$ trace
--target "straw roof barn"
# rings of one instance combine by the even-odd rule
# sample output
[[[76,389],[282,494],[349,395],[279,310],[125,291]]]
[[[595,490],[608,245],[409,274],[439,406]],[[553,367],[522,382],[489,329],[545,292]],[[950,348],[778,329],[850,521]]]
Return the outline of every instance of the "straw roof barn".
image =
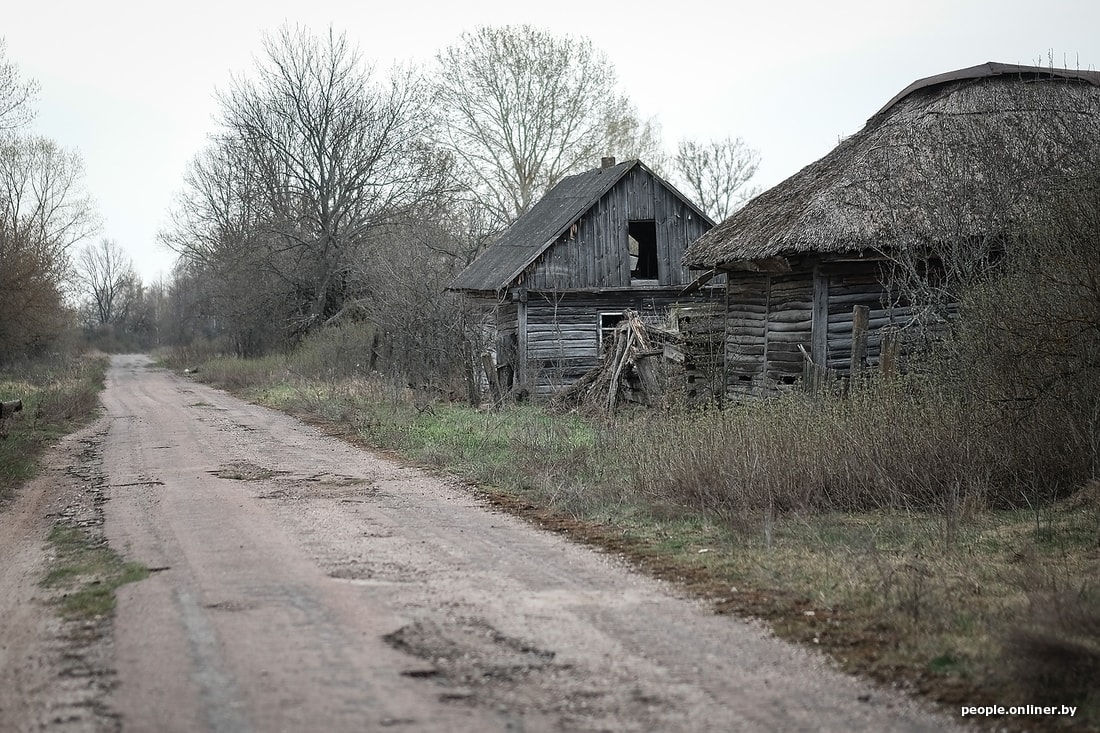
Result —
[[[1073,186],[1077,177],[1094,174],[1100,148],[1100,73],[989,63],[917,80],[885,104],[859,132],[840,142],[833,151],[758,197],[689,246],[683,258],[690,267],[729,273],[726,358],[730,380],[747,388],[791,383],[804,374],[806,362],[844,372],[852,367],[854,305],[870,309],[868,351],[858,356],[864,363],[877,364],[883,330],[904,328],[918,302],[900,309],[887,284],[887,267],[908,251],[942,252],[962,242],[987,249],[996,246],[1054,191]]]

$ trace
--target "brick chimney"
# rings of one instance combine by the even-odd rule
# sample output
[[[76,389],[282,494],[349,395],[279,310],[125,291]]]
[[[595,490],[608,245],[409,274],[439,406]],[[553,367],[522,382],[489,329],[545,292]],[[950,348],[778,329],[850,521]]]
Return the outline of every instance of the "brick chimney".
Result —
[[[606,156],[601,158],[601,168],[607,168],[612,167],[616,164],[616,160],[614,156]]]

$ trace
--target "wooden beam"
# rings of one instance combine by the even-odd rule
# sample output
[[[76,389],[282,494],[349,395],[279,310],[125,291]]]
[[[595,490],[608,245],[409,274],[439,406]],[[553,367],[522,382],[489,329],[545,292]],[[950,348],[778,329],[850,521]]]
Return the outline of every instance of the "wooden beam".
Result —
[[[822,273],[819,265],[815,265],[813,272],[813,303],[810,356],[812,363],[823,368],[827,361],[828,341],[829,280],[828,276]]]
[[[524,291],[517,303],[517,341],[516,372],[517,386],[522,389],[528,388],[528,383],[527,365],[528,359],[528,307],[526,294]]]
[[[853,309],[852,334],[852,350],[850,358],[850,374],[853,379],[860,374],[867,360],[867,340],[869,320],[869,308],[864,305],[856,305]]]

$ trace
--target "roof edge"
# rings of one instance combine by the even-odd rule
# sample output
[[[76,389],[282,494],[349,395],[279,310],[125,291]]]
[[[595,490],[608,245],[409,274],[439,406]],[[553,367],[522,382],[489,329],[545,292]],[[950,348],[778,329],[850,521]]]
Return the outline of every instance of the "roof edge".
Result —
[[[916,91],[954,81],[992,77],[1006,75],[1030,75],[1075,81],[1081,81],[1096,86],[1100,86],[1100,72],[1091,70],[1077,70],[1048,67],[1008,64],[990,61],[979,65],[942,73],[919,79],[910,84],[892,98],[868,120],[872,120],[886,112],[896,104]]]
[[[592,168],[573,175],[577,176],[590,174],[600,171],[618,169],[608,180],[599,193],[581,207],[579,215],[583,216],[602,197],[623,179],[628,173],[636,168],[642,169],[689,206],[694,213],[701,217],[713,228],[716,224],[696,203],[639,159],[630,159],[606,168]],[[576,220],[567,223],[555,230],[551,236],[516,268],[493,290],[446,287],[446,291],[474,293],[500,292],[514,286],[517,279],[562,236]],[[452,280],[452,284],[461,277],[461,273]]]

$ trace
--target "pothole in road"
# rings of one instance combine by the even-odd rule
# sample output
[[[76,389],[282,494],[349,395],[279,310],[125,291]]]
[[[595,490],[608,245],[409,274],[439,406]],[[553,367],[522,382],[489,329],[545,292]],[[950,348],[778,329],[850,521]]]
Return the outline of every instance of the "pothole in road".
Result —
[[[445,678],[450,684],[465,685],[482,685],[489,681],[502,681],[515,680],[550,666],[555,656],[553,651],[544,650],[522,640],[505,635],[481,619],[458,619],[441,623],[430,621],[418,621],[384,637],[385,641],[397,649],[432,663],[434,672],[418,671],[417,677]]]
[[[415,581],[422,574],[414,568],[396,563],[380,563],[353,561],[345,561],[334,565],[328,573],[329,577],[342,580],[367,581],[390,583],[406,583]]]
[[[422,665],[412,666],[402,674],[440,687],[439,700],[488,708],[513,716],[538,722],[540,728],[548,724],[555,729],[582,731],[628,730],[659,730],[675,728],[678,699],[636,678],[627,670],[609,668],[599,672],[556,660],[556,653],[503,633],[481,618],[449,618],[443,621],[419,620],[383,637],[393,648],[422,660]]]
[[[265,480],[287,472],[264,467],[247,461],[235,461],[207,473],[225,479],[247,481]]]
[[[204,608],[214,610],[232,612],[236,612],[252,610],[256,608],[257,604],[247,601],[228,600],[224,601],[204,604]]]

